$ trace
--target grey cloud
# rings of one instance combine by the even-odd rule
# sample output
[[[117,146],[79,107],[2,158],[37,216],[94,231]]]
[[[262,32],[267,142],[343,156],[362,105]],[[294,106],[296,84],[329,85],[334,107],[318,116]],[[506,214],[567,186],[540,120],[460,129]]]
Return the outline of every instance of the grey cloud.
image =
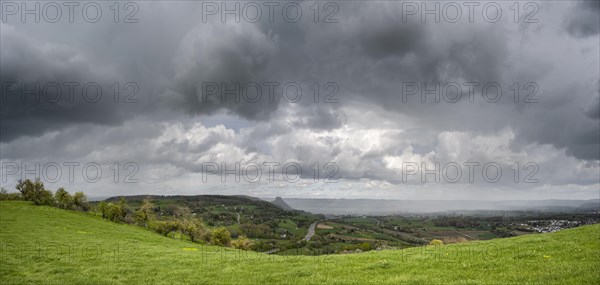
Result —
[[[497,130],[509,125],[530,142],[548,143],[560,148],[566,148],[568,153],[582,159],[599,160],[598,122],[582,116],[582,109],[588,110],[589,87],[587,79],[597,76],[597,68],[584,70],[577,68],[585,63],[580,55],[584,55],[592,62],[599,60],[592,54],[570,54],[563,50],[568,48],[560,34],[528,34],[524,36],[511,35],[511,28],[523,32],[520,26],[512,27],[508,24],[473,24],[399,23],[397,9],[399,5],[383,4],[377,8],[385,8],[386,12],[369,10],[369,3],[357,3],[366,9],[348,11],[355,12],[344,19],[351,28],[331,26],[313,27],[305,45],[310,54],[318,58],[310,63],[319,66],[319,70],[336,79],[342,91],[341,99],[343,103],[356,100],[371,105],[379,105],[391,112],[396,112],[414,117],[424,126],[441,130],[460,130],[467,129],[480,131]],[[461,103],[434,103],[431,96],[425,104],[419,102],[418,94],[411,102],[402,102],[402,82],[426,83],[430,87],[437,83],[443,85],[449,82],[476,82],[482,85],[489,82],[501,84],[504,93],[500,102],[488,103],[482,99],[480,91],[475,91],[478,103],[472,104],[464,102],[468,96],[464,87]],[[514,103],[509,89],[514,82],[518,82],[521,89],[527,82],[536,82],[539,89],[535,97],[541,103],[534,104]],[[528,44],[547,42],[548,51],[555,51],[543,57],[528,56]],[[551,16],[540,14],[542,24],[552,20]],[[521,100],[532,89],[520,90]],[[547,60],[550,55],[559,60]],[[594,114],[593,106],[587,113]],[[571,60],[570,66],[562,65]]]
[[[2,39],[3,45],[1,54],[2,60],[1,78],[3,90],[1,112],[1,141],[7,141],[12,140],[22,135],[38,135],[47,130],[58,130],[66,126],[72,126],[77,124],[88,123],[114,125],[122,121],[127,114],[123,110],[136,108],[135,104],[126,105],[112,103],[113,99],[109,92],[110,86],[118,79],[101,70],[98,64],[90,61],[79,51],[68,46],[56,43],[49,43],[41,42],[20,33],[13,26],[3,27]],[[94,102],[97,95],[95,87],[91,87],[89,94],[89,100],[84,99],[82,90],[85,85],[92,83],[87,86],[100,86],[102,94],[99,101]],[[70,87],[64,84],[78,84],[74,88],[73,97],[70,99]],[[61,96],[55,103],[54,98]],[[47,87],[47,93],[42,92]],[[61,91],[58,95],[57,88]]]
[[[586,113],[590,118],[595,119],[600,119],[600,100],[597,99],[595,103],[590,108]]]
[[[587,37],[597,35],[600,31],[600,1],[578,1],[573,11],[566,16],[565,25],[568,32],[575,37]]]
[[[592,101],[589,108],[586,112],[587,116],[593,119],[600,119],[600,78],[597,83],[597,90],[598,88],[597,96]]]
[[[213,114],[221,109],[226,109],[243,117],[253,119],[266,117],[277,108],[279,98],[271,101],[267,94],[267,87],[262,84],[266,82],[276,82],[276,79],[263,76],[277,52],[277,39],[270,35],[264,34],[253,25],[231,24],[217,24],[213,26],[207,24],[203,24],[192,30],[184,39],[181,44],[181,52],[176,61],[175,74],[171,85],[162,97],[168,104],[192,114]],[[249,84],[257,84],[262,91],[262,96],[258,102],[252,102],[257,90],[254,86],[248,87],[249,96],[253,98],[242,98],[242,89]],[[203,83],[216,84],[215,95],[204,94]],[[234,95],[225,95],[224,102],[221,96],[225,89],[234,90]]]
[[[214,21],[201,24],[197,3],[143,3],[146,17],[136,26],[90,25],[90,32],[83,33],[72,27],[65,33],[58,33],[55,26],[2,26],[2,81],[97,81],[109,86],[114,81],[134,81],[139,83],[142,103],[130,105],[101,102],[94,104],[45,104],[20,106],[18,100],[2,105],[1,139],[3,159],[33,159],[44,156],[49,148],[56,157],[85,159],[97,156],[107,161],[124,157],[146,164],[174,167],[183,172],[200,173],[200,162],[210,160],[243,161],[255,159],[295,160],[308,168],[314,162],[336,161],[341,167],[338,178],[353,180],[367,179],[398,183],[398,172],[391,166],[405,159],[426,159],[451,160],[449,141],[458,143],[456,151],[461,159],[493,159],[496,152],[503,158],[544,159],[543,153],[552,154],[543,176],[551,183],[594,183],[588,172],[600,158],[600,145],[597,55],[598,43],[571,37],[597,37],[599,32],[589,25],[598,15],[597,2],[582,2],[572,11],[560,10],[572,4],[543,5],[538,15],[542,23],[527,30],[510,22],[488,23],[421,23],[418,18],[406,23],[401,21],[400,3],[385,1],[365,2],[340,2],[339,24],[313,23],[309,14],[299,23],[276,22],[240,23]],[[499,82],[506,93],[498,103],[486,103],[477,90],[475,103],[468,103],[466,92],[459,103],[421,103],[418,95],[402,102],[402,82],[429,83],[468,82]],[[222,103],[218,94],[202,102],[202,82],[227,83],[298,82],[305,92],[299,102],[289,103],[276,96],[274,103],[264,97],[258,102],[236,101],[230,96]],[[535,104],[514,103],[509,87],[514,83],[536,82],[540,88]],[[309,88],[315,82],[334,82],[339,86],[338,103],[314,102]],[[486,148],[502,140],[506,128],[515,137],[486,154]],[[569,25],[551,25],[555,14],[572,19]],[[551,164],[566,165],[578,169],[573,172],[560,172]],[[580,168],[580,160],[592,163],[590,168]],[[468,157],[470,148],[479,152]],[[471,143],[473,139],[482,140],[481,144]]]

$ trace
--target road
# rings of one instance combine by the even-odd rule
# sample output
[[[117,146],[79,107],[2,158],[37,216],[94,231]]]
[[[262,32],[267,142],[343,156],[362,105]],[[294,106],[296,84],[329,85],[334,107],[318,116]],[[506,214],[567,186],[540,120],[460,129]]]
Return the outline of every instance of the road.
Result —
[[[477,239],[470,236],[464,233],[454,230],[453,231],[462,235],[473,240],[477,240]]]
[[[330,217],[325,219],[314,222],[309,226],[308,232],[304,239],[304,240],[309,241],[311,237],[315,234],[315,230],[318,223],[328,220],[330,220],[339,218],[341,217],[333,216],[335,217]]]
[[[315,230],[317,225],[320,221],[315,221],[317,222],[313,222],[309,227],[308,232],[304,239],[304,240],[309,241],[311,237],[315,234]]]
[[[377,219],[375,218],[371,218],[376,222],[376,226],[379,227],[383,225],[383,223]]]

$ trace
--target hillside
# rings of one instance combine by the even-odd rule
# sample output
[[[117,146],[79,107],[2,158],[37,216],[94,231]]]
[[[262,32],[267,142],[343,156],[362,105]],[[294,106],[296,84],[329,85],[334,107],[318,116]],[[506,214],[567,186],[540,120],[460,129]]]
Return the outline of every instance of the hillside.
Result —
[[[310,224],[323,218],[323,216],[295,210],[253,197],[245,196],[201,195],[185,196],[181,195],[176,196],[139,195],[135,196],[113,197],[106,199],[106,202],[116,202],[123,198],[130,211],[134,211],[140,207],[145,199],[152,201],[153,211],[159,220],[170,220],[188,213],[196,218],[200,218],[208,227],[213,228],[223,226],[231,233],[232,237],[246,236],[256,241],[253,250],[264,252],[274,249],[283,250],[305,246],[296,242],[306,235]]]
[[[138,195],[134,196],[110,197],[104,201],[110,202],[116,202],[121,198],[125,199],[128,205],[133,208],[139,207],[144,199],[148,198],[154,202],[157,206],[156,211],[161,215],[171,216],[177,208],[182,207],[188,208],[209,223],[216,225],[230,226],[236,224],[247,222],[257,224],[271,222],[276,219],[291,219],[293,222],[301,227],[307,227],[311,223],[323,217],[316,215],[301,211],[296,211],[290,207],[285,208],[278,204],[265,201],[253,197],[242,196],[207,195],[181,196]]]
[[[271,203],[284,210],[288,211],[292,211],[295,209],[290,206],[280,197],[275,197],[277,198],[273,201]]]
[[[423,247],[348,255],[314,256],[279,256],[207,246],[167,238],[138,227],[113,223],[84,213],[66,211],[48,207],[35,207],[26,202],[1,201],[0,206],[0,243],[1,247],[0,284],[27,283],[77,284],[86,283],[124,283],[128,284],[181,283],[342,283],[362,284],[366,283],[489,284],[522,284],[526,283],[549,284],[600,284],[600,225],[586,226],[550,234],[531,235],[490,241],[483,241],[434,247]]]

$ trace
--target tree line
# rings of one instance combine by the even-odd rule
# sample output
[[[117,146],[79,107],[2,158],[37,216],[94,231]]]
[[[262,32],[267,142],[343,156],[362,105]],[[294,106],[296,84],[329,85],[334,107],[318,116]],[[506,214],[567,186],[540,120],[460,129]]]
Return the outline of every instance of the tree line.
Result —
[[[29,179],[18,181],[16,188],[19,192],[10,193],[4,188],[0,189],[0,200],[18,200],[31,201],[35,205],[50,206],[68,210],[91,212],[113,222],[131,224],[146,228],[165,236],[170,236],[174,238],[177,233],[182,240],[185,235],[192,242],[207,243],[218,246],[230,246],[238,249],[249,250],[254,247],[254,242],[243,235],[236,240],[232,240],[230,232],[224,227],[218,227],[212,230],[205,226],[202,219],[195,217],[188,208],[178,209],[172,219],[164,220],[157,219],[156,214],[157,207],[148,199],[144,199],[142,205],[136,210],[131,210],[122,196],[117,203],[102,201],[95,207],[87,201],[86,195],[82,192],[76,192],[72,195],[61,187],[55,193],[45,188],[43,182],[38,178],[33,181]]]
[[[31,201],[35,205],[41,205],[57,207],[62,209],[71,210],[82,211],[86,212],[90,210],[91,206],[87,199],[86,195],[82,192],[76,192],[72,195],[67,192],[63,187],[59,188],[55,193],[45,188],[43,182],[38,178],[33,181],[29,179],[23,180],[19,180],[15,188],[20,192],[9,193],[5,188],[0,189],[0,200],[18,200]]]

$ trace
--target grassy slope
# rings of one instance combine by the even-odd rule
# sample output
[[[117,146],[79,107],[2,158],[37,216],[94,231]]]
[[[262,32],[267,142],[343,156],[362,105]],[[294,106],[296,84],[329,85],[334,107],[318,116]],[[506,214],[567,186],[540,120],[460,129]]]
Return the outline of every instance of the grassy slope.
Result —
[[[551,234],[533,235],[506,239],[458,244],[436,248],[432,247],[320,257],[300,256],[288,257],[249,253],[243,257],[235,250],[203,246],[164,237],[138,227],[116,224],[82,213],[70,212],[47,207],[35,207],[23,202],[0,202],[0,242],[2,255],[0,261],[0,283],[95,283],[320,283],[381,283],[440,284],[444,283],[477,284],[535,283],[540,284],[600,284],[600,225],[587,226]]]

